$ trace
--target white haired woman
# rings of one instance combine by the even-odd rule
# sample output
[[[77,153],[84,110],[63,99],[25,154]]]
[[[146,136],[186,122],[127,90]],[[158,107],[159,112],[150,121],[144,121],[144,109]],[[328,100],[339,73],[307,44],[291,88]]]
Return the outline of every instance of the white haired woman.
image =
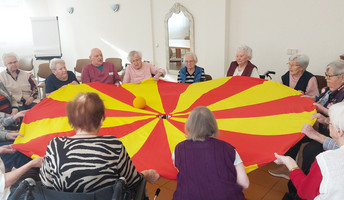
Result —
[[[276,158],[275,163],[280,164],[284,164],[291,172],[289,176],[297,190],[297,194],[303,199],[344,199],[344,189],[343,191],[344,183],[343,179],[344,169],[344,160],[342,159],[344,155],[344,102],[340,102],[330,107],[329,111],[330,123],[329,122],[330,136],[337,142],[340,147],[339,149],[324,152],[318,155],[313,163],[308,175],[305,175],[303,171],[298,166],[295,160],[288,156],[282,156],[275,153]]]
[[[216,138],[219,133],[215,117],[211,111],[205,107],[196,107],[190,114],[185,126],[185,130],[187,135],[187,139],[177,145],[172,156],[175,166],[179,171],[177,177],[177,187],[173,197],[174,200],[183,199],[245,199],[242,190],[248,188],[249,182],[243,163],[234,147],[230,144]]]
[[[252,49],[248,46],[244,45],[239,47],[238,48],[236,54],[236,61],[234,61],[231,63],[229,68],[227,72],[227,76],[243,76],[254,77],[259,78],[258,68],[249,61],[252,59]]]
[[[16,54],[12,53],[5,53],[2,57],[4,64],[7,68],[6,70],[0,73],[0,80],[16,100],[20,110],[31,109],[36,103],[32,102],[38,97],[38,90],[36,85],[28,73],[19,69],[18,68],[18,58]]]
[[[153,80],[157,81],[161,78],[159,77],[163,77],[166,75],[166,71],[164,69],[156,67],[155,66],[151,64],[146,62],[142,62],[142,56],[141,52],[137,51],[130,51],[128,55],[128,61],[130,61],[131,65],[127,66],[125,72],[123,80],[123,83],[139,83],[144,80],[151,78],[153,74]]]
[[[68,85],[69,84],[79,84],[79,82],[76,77],[74,73],[71,71],[67,71],[65,64],[65,60],[55,58],[50,61],[50,68],[53,72],[47,77],[45,81],[46,85],[45,88],[47,96],[48,95],[53,92],[64,86]]]
[[[202,82],[206,80],[205,77],[205,73],[203,68],[196,65],[196,64],[198,61],[198,59],[195,53],[191,52],[189,52],[184,55],[184,62],[185,66],[179,71],[177,81],[181,83],[189,83]]]
[[[296,54],[298,55],[292,55],[289,59],[288,65],[290,70],[281,77],[282,81],[282,85],[283,84],[301,92],[307,95],[315,96],[319,95],[319,93],[317,81],[315,76],[311,73],[307,71],[306,70],[308,66],[309,62],[309,57],[306,55]]]

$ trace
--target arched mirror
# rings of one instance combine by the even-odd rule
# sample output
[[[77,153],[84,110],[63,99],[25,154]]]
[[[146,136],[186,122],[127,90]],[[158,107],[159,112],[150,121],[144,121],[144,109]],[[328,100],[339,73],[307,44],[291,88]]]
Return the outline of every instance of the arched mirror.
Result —
[[[167,70],[173,74],[177,73],[182,67],[183,55],[187,52],[194,51],[194,31],[193,18],[191,14],[189,13],[185,7],[178,3],[175,3],[174,5],[165,16],[165,38],[166,44],[167,66]]]

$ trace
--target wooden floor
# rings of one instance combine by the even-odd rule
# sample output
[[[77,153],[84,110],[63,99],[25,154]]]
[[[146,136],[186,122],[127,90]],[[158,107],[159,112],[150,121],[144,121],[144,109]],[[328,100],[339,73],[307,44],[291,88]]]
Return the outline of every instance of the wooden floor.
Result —
[[[277,168],[276,164],[270,163],[266,165],[249,173],[248,175],[250,182],[250,187],[244,191],[245,196],[247,200],[281,200],[284,195],[287,191],[287,180],[283,178],[279,178],[271,176],[268,172],[268,169]],[[176,181],[170,180],[164,178],[160,178],[160,180],[155,184],[149,184],[148,182],[146,187],[150,200],[154,199],[155,192],[157,188],[160,188],[160,193],[157,200],[171,200],[174,192],[176,188]]]

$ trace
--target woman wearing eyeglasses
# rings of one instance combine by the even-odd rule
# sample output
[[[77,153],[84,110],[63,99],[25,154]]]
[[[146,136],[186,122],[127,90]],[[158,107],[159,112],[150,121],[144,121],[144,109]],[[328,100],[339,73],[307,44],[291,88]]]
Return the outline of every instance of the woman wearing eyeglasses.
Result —
[[[318,113],[316,114],[316,118],[321,118],[328,117],[328,108],[332,105],[339,102],[343,101],[344,97],[344,60],[336,60],[327,65],[326,70],[325,77],[327,82],[327,86],[324,92],[317,96],[305,95],[303,96],[308,97],[315,101],[316,103]],[[307,170],[310,168],[311,164],[314,160],[316,155],[322,151],[322,144],[312,141],[304,148],[304,154],[308,152],[310,153],[304,157],[304,163],[303,168]],[[289,156],[295,159],[302,143],[311,141],[306,137],[305,137],[287,151],[285,155]],[[288,178],[289,171],[283,166],[274,170],[269,170],[269,173],[274,176]],[[327,136],[329,135],[327,124],[320,124],[317,131]],[[307,146],[310,150],[305,150]]]
[[[339,148],[335,150],[330,150],[317,155],[309,171],[305,174],[298,166],[295,160],[290,157],[279,155],[275,153],[276,158],[275,163],[285,165],[291,172],[289,176],[297,190],[297,194],[303,199],[314,199],[318,200],[323,199],[344,199],[344,192],[343,188],[344,184],[343,177],[344,170],[343,166],[344,146],[344,103],[338,103],[329,109],[330,120],[329,127],[331,137],[338,143]],[[290,199],[299,199],[297,198],[287,198]]]
[[[324,151],[324,149],[329,149],[326,147],[332,147],[331,149],[339,148],[329,136],[329,117],[328,110],[332,105],[344,101],[344,60],[337,60],[328,64],[326,68],[325,78],[327,82],[327,86],[325,89],[325,91],[318,96],[305,96],[310,98],[316,101],[318,113],[312,115],[312,118],[317,118],[317,122],[319,122],[319,125],[317,131],[319,134],[325,136],[326,141],[312,140],[304,147],[302,154],[302,171],[306,174],[310,173],[311,166],[315,159],[317,155]],[[290,181],[288,184],[289,189],[289,193],[285,194],[288,196],[295,196],[295,187]],[[314,133],[316,132],[311,126],[306,129],[301,130],[308,135],[312,132]],[[288,199],[297,199],[297,197],[293,198]],[[315,138],[309,137],[313,140]]]
[[[309,58],[307,55],[303,55],[297,54],[299,55],[292,55],[289,59],[288,65],[289,67],[289,71],[281,77],[282,81],[283,84],[301,92],[307,95],[315,96],[319,95],[318,84],[317,86],[317,81],[314,75],[306,70],[308,66],[309,62]]]

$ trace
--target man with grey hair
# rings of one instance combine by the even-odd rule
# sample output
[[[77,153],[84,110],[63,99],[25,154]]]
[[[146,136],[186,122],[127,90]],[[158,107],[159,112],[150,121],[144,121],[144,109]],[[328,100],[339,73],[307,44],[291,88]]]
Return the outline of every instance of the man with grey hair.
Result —
[[[89,57],[91,62],[92,63],[83,67],[81,75],[82,83],[99,82],[109,84],[114,84],[119,85],[121,80],[114,65],[110,62],[103,62],[103,55],[101,50],[97,48],[93,48]]]
[[[288,65],[289,67],[289,71],[281,77],[282,81],[283,84],[301,92],[307,95],[313,96],[317,96],[319,93],[317,81],[315,76],[311,73],[305,70],[308,66],[309,62],[309,57],[306,55],[297,54],[299,55],[292,55],[289,59]]]
[[[16,100],[20,110],[31,109],[36,103],[32,102],[38,97],[38,90],[36,85],[32,79],[30,74],[22,70],[18,69],[18,58],[16,54],[12,53],[5,53],[2,57],[4,64],[7,68],[6,70],[0,73],[0,80],[15,99]]]
[[[50,68],[53,72],[46,78],[45,82],[46,86],[45,85],[46,94],[48,95],[56,90],[69,84],[79,84],[79,83],[75,75],[72,71],[67,71],[64,60],[55,58],[50,61]]]

